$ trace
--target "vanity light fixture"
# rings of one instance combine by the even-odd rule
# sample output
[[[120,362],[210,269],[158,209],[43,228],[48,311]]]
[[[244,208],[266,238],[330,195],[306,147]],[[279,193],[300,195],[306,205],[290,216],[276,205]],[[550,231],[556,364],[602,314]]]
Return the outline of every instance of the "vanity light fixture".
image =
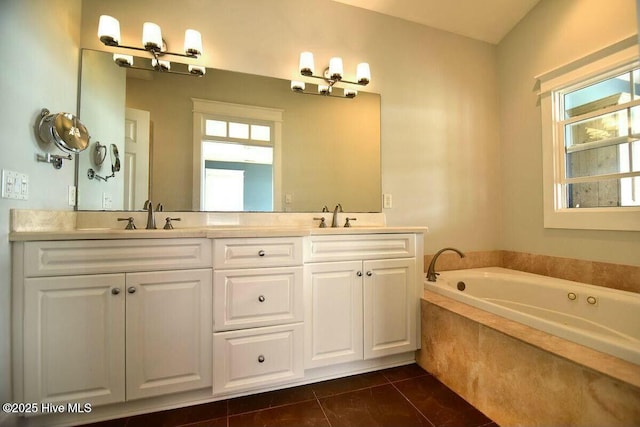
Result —
[[[314,75],[315,70],[313,54],[310,52],[303,52],[300,54],[299,71],[302,76],[316,79],[323,80],[325,84],[317,84],[317,92],[305,91],[307,85],[302,81],[291,81],[291,88],[293,92],[305,94],[327,96],[340,96],[334,94],[333,88],[338,82],[354,85],[366,86],[370,81],[371,77],[370,68],[368,63],[361,63],[357,65],[356,72],[356,81],[343,80],[344,69],[342,59],[338,57],[330,58],[329,65],[324,71],[323,76]],[[343,96],[347,98],[354,98],[357,94],[357,90],[349,88],[343,88]]]
[[[152,56],[151,63],[152,69],[156,71],[195,76],[203,76],[206,71],[205,66],[188,65],[188,72],[171,70],[171,63],[167,60],[161,60],[160,56],[169,55],[197,59],[202,53],[202,40],[201,35],[198,31],[191,29],[185,30],[184,53],[166,51],[166,44],[162,36],[160,27],[156,23],[147,22],[143,23],[142,42],[143,47],[128,46],[120,44],[120,24],[116,18],[106,15],[101,15],[98,27],[98,37],[102,43],[108,46],[149,52]],[[134,66],[133,56],[115,53],[113,59],[117,65],[128,68],[150,70],[150,68]]]

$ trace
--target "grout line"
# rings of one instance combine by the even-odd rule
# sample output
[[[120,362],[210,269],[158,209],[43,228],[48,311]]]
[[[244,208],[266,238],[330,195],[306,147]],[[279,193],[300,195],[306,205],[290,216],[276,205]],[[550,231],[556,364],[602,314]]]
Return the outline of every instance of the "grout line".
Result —
[[[435,425],[418,407],[400,390],[398,388],[395,383],[391,383],[395,390],[399,392],[402,397],[417,411],[425,419],[434,427],[435,427]]]
[[[320,407],[321,410],[329,426],[330,427],[332,427],[332,425],[328,417],[324,408],[316,394],[314,390],[313,392],[315,397],[316,397],[316,401]]]

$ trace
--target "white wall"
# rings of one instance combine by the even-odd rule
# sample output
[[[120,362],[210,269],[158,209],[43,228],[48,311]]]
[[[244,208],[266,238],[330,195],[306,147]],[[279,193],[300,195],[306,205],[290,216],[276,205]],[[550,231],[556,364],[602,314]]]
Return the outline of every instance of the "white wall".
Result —
[[[541,121],[540,108],[538,104],[535,76],[558,67],[635,34],[638,30],[634,0],[542,0],[498,46],[498,65],[500,86],[501,140],[503,195],[502,217],[503,249],[622,264],[640,265],[640,232],[619,232],[549,229],[543,228]]]
[[[212,67],[289,79],[296,77],[299,53],[305,49],[314,52],[318,69],[334,55],[343,56],[346,73],[354,73],[357,62],[367,61],[371,64],[372,82],[368,90],[381,93],[382,191],[393,195],[394,208],[386,210],[389,225],[425,225],[430,227],[425,250],[431,253],[446,245],[455,245],[464,250],[495,249],[499,248],[500,196],[499,137],[495,46],[327,0],[218,0],[214,2],[159,0],[115,0],[109,1],[83,0],[82,46],[104,50],[96,35],[99,14],[109,14],[120,20],[123,44],[140,44],[142,22],[149,20],[160,25],[170,48],[180,50],[186,27],[195,28],[202,32],[205,52],[201,62]]]
[[[49,164],[35,162],[36,153],[43,151],[35,136],[33,128],[41,109],[45,107],[52,112],[76,112],[79,54],[80,30],[77,24],[81,15],[81,0],[0,0],[0,57],[2,61],[0,76],[0,169],[7,169],[28,174],[30,181],[29,201],[14,201],[0,198],[0,402],[11,401],[10,336],[10,246],[8,240],[9,208],[19,208],[70,209],[67,205],[67,186],[74,183],[74,163],[66,161],[62,169],[56,170]]]

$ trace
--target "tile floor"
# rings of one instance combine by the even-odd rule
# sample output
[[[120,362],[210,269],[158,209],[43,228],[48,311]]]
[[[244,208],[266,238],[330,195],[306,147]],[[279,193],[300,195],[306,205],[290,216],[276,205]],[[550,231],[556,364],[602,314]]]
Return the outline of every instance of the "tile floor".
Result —
[[[84,427],[218,427],[281,426],[285,427],[322,426],[326,427],[359,426],[367,427],[382,426],[402,427],[407,426],[431,426],[498,427],[492,421],[417,365],[413,364],[394,368],[302,386],[179,409],[136,416],[88,425]]]

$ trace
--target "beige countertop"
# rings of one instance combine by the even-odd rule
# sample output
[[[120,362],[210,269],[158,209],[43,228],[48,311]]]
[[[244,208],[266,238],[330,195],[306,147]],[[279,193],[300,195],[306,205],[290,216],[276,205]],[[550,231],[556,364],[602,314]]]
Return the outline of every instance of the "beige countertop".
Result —
[[[325,228],[313,228],[278,226],[213,226],[209,227],[177,228],[170,230],[159,229],[153,230],[140,229],[132,230],[101,228],[84,228],[69,230],[17,231],[9,232],[9,241],[40,241],[63,240],[98,240],[123,239],[190,238],[271,237],[325,235],[340,235],[408,233],[423,233],[427,232],[427,227],[398,227],[376,226]]]

